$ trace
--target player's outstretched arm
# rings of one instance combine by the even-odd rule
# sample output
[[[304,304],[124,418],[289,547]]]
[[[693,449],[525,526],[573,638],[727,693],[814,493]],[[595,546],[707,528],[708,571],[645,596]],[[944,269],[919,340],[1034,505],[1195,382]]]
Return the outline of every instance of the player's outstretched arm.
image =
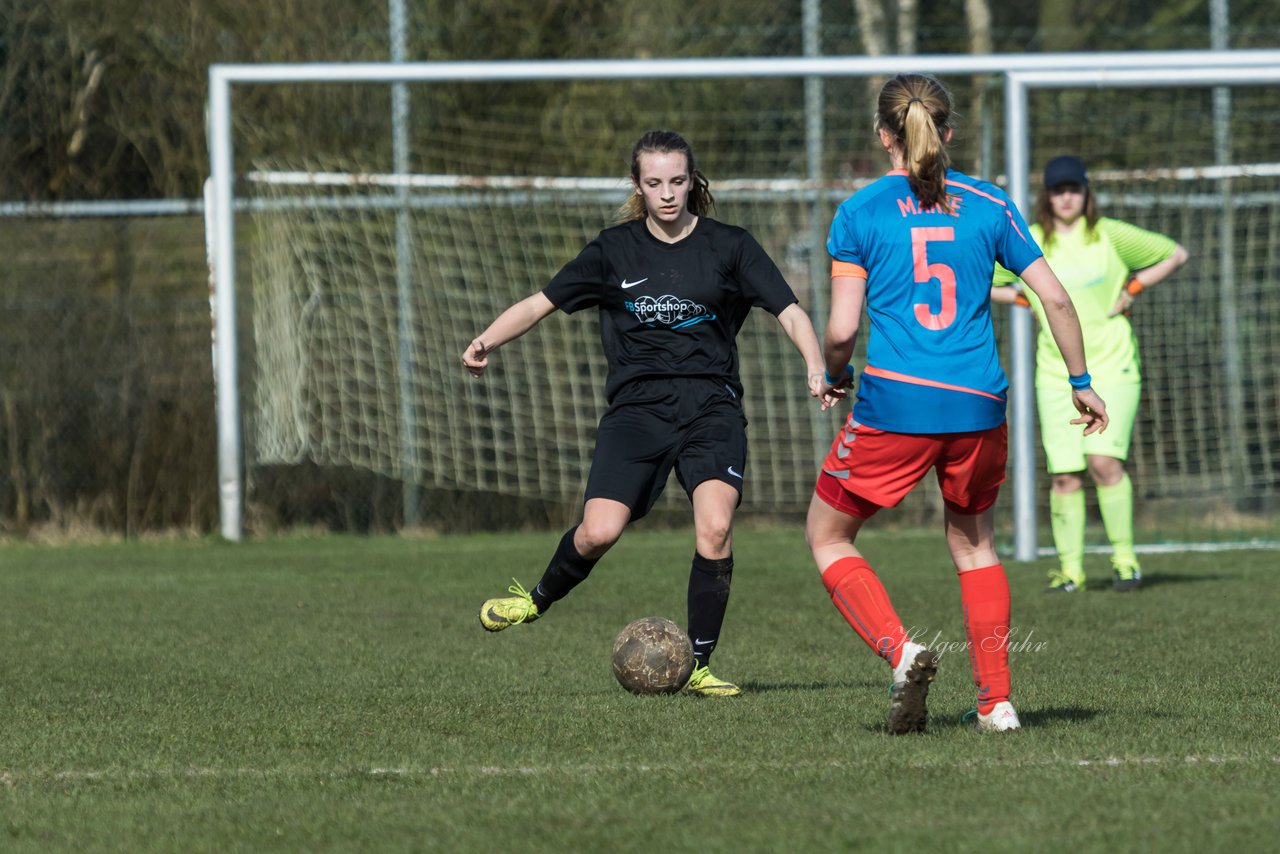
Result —
[[[1021,278],[1041,301],[1047,323],[1072,377],[1087,377],[1088,373],[1082,337],[1078,317],[1068,294],[1046,261],[1042,256],[1021,272]],[[1109,421],[1104,402],[1088,385],[1082,388],[1073,387],[1073,402],[1080,416],[1069,423],[1084,425],[1086,435],[1105,430]]]
[[[470,342],[462,355],[462,362],[474,379],[480,377],[488,366],[488,355],[504,344],[525,334],[555,310],[555,305],[540,291],[508,307],[478,336]]]
[[[833,276],[832,281],[830,313],[824,334],[823,345],[824,373],[819,391],[824,411],[846,395],[846,390],[854,383],[850,364],[859,327],[866,293],[866,278],[854,276]]]
[[[809,393],[814,397],[819,397],[824,369],[822,351],[811,321],[806,312],[798,304],[793,303],[777,315],[777,319],[790,340],[804,359]]]

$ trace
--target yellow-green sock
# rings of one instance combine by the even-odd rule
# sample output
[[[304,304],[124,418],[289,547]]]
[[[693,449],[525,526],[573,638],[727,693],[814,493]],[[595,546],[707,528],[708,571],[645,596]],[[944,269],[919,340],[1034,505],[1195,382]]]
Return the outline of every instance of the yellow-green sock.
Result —
[[[1097,493],[1099,508],[1106,532],[1113,549],[1112,561],[1114,565],[1126,567],[1138,565],[1134,547],[1133,520],[1133,494],[1132,483],[1126,472],[1118,483],[1108,486],[1097,486]]]
[[[1082,488],[1068,493],[1050,492],[1051,527],[1062,573],[1078,583],[1083,583],[1085,577],[1083,562],[1086,515],[1085,495]]]

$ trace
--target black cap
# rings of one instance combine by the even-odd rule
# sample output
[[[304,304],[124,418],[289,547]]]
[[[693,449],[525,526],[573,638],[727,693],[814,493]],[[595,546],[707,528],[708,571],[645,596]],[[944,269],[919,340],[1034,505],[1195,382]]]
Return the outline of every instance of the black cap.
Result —
[[[1044,177],[1044,186],[1050,188],[1069,183],[1088,185],[1088,178],[1085,164],[1080,158],[1073,156],[1058,156],[1049,161],[1045,168]]]

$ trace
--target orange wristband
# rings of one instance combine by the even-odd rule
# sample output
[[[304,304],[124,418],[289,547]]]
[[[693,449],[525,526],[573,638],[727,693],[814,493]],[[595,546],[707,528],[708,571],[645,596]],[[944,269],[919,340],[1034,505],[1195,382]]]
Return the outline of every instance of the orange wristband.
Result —
[[[1144,289],[1143,283],[1135,278],[1131,278],[1125,287],[1125,291],[1131,296],[1138,296]]]

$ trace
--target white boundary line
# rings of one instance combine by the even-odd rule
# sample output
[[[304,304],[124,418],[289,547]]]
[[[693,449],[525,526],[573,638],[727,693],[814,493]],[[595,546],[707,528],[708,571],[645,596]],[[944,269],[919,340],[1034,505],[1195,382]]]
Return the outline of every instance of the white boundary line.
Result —
[[[793,770],[803,768],[857,769],[873,764],[833,760],[818,762],[791,762],[655,763],[579,764],[504,767],[498,766],[460,766],[337,768],[282,767],[262,768],[222,768],[194,766],[185,768],[74,770],[52,771],[7,769],[0,771],[0,789],[50,782],[62,783],[179,780],[273,779],[308,776],[317,779],[368,778],[430,779],[454,776],[503,777],[588,774],[641,774],[686,773],[691,769],[725,769]],[[1253,765],[1280,765],[1280,756],[1194,755],[1162,756],[1012,759],[977,757],[949,764],[953,768],[1038,768],[1042,767],[1091,768]]]
[[[1254,540],[1239,542],[1206,542],[1135,544],[1134,551],[1140,554],[1212,553],[1245,550],[1273,550],[1280,549],[1280,540]],[[1111,546],[1094,545],[1085,547],[1086,554],[1110,554],[1113,550]],[[1037,557],[1050,557],[1058,555],[1053,546],[1044,546],[1037,549]]]

